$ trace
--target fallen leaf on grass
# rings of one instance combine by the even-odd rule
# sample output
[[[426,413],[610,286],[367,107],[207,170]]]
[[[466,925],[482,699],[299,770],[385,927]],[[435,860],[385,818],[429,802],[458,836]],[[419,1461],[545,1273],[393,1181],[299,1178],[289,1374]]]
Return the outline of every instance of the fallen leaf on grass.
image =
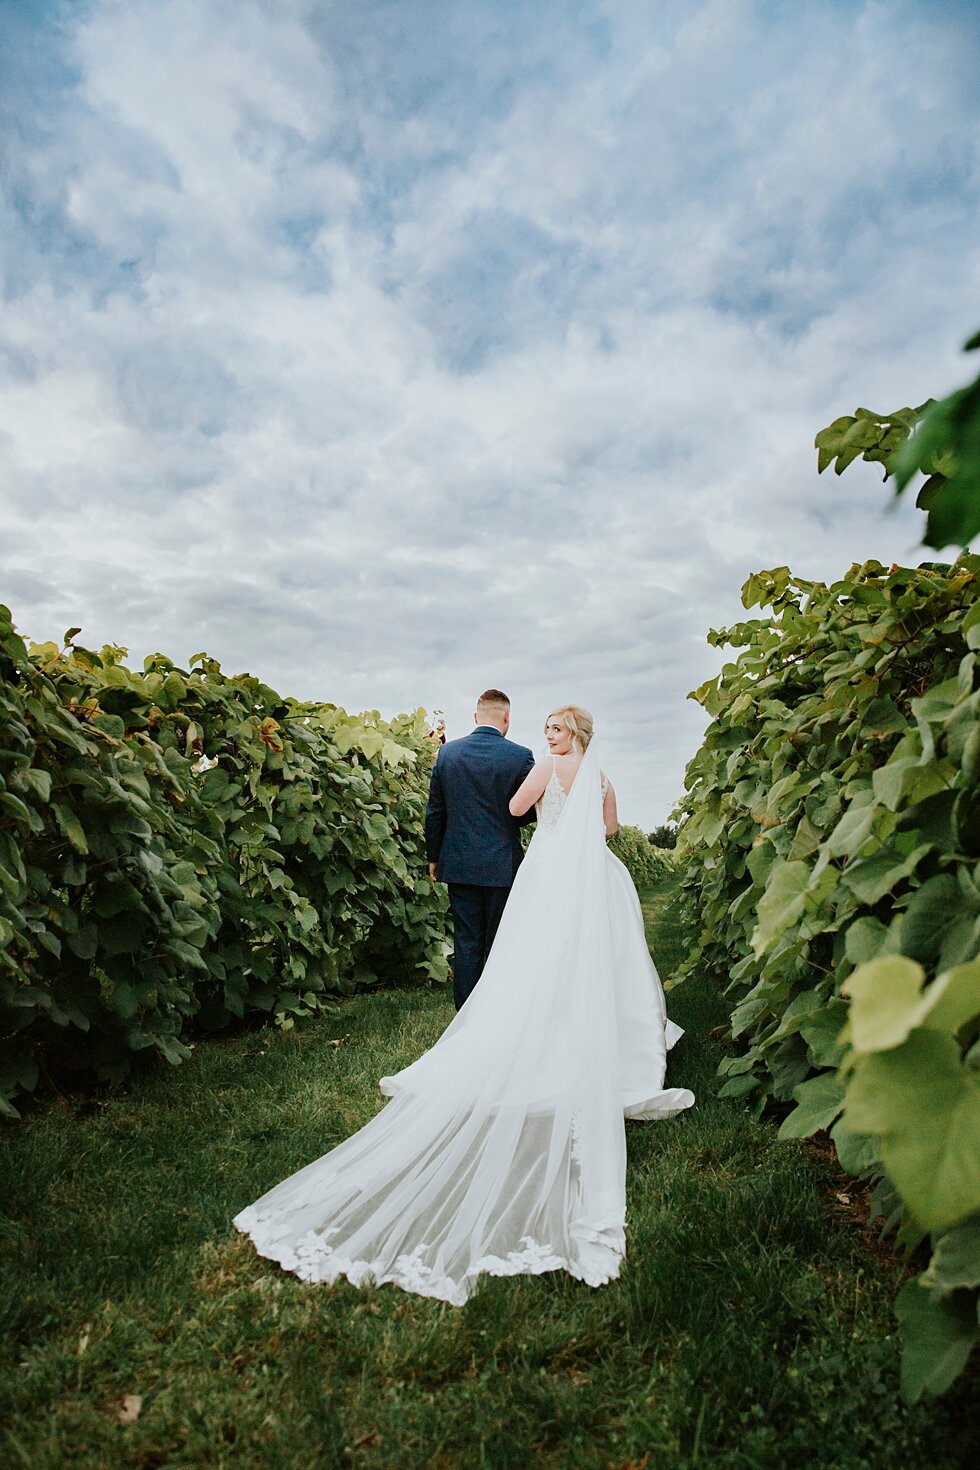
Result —
[[[366,1433],[354,1442],[354,1448],[373,1448],[381,1443],[381,1434],[375,1429]]]
[[[134,1423],[140,1416],[143,1404],[143,1397],[139,1395],[126,1394],[123,1398],[117,1414],[117,1421],[122,1425]]]

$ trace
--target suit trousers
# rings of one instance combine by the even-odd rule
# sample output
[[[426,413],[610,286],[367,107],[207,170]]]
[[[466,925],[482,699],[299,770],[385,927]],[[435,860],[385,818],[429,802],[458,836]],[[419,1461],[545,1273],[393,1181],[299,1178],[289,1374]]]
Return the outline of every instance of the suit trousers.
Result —
[[[448,892],[454,927],[454,1001],[458,1011],[476,986],[491,948],[510,891],[510,887],[494,887],[449,883]]]

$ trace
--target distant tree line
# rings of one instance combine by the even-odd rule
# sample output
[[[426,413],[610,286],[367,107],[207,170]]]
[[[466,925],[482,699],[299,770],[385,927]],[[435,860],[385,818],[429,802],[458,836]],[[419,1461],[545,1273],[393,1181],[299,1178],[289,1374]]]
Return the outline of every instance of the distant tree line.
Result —
[[[653,846],[663,850],[674,850],[677,840],[677,827],[670,822],[657,827],[647,834],[649,843]]]

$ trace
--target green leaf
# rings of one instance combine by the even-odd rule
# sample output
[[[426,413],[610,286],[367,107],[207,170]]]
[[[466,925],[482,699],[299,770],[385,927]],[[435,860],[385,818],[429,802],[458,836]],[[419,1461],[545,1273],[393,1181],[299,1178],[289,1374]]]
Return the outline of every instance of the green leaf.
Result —
[[[828,841],[826,850],[830,856],[838,856],[855,857],[874,831],[875,808],[870,805],[850,807],[841,817]]]
[[[980,1134],[980,1075],[963,1066],[956,1041],[948,1034],[924,1028],[913,1032],[900,1047],[859,1057],[845,1099],[844,1124],[850,1131],[881,1135],[883,1162],[895,1187],[916,1219],[928,1230],[948,1229],[980,1210],[980,1153],[976,1142]]]
[[[730,1034],[732,1039],[736,1039],[752,1026],[760,1017],[768,1014],[770,1010],[770,1003],[767,997],[750,997],[743,1001],[733,1010],[730,1021]]]
[[[86,960],[94,958],[98,948],[98,931],[94,923],[88,923],[73,933],[67,934],[67,943],[69,948],[78,957]]]
[[[35,767],[27,767],[20,772],[20,781],[32,790],[43,804],[47,804],[50,799],[52,784],[52,778],[49,772]]]
[[[92,724],[97,728],[116,739],[121,739],[125,736],[126,730],[125,723],[121,717],[112,714],[100,713],[92,719]]]
[[[938,955],[944,935],[954,916],[958,917],[965,907],[964,899],[954,878],[947,872],[929,879],[914,894],[903,919],[901,930],[901,945],[904,953],[923,962],[934,960]]]
[[[12,792],[6,791],[0,791],[0,815],[4,809],[21,823],[29,828],[32,824],[30,811],[24,802]]]
[[[848,960],[854,966],[863,964],[877,957],[881,954],[897,952],[899,940],[896,926],[887,927],[877,918],[867,915],[863,915],[850,924],[845,933],[845,953]]]
[[[933,686],[925,694],[911,701],[912,713],[916,719],[925,722],[940,722],[946,719],[952,709],[958,702],[961,696],[958,679],[952,678]]]
[[[752,936],[752,948],[757,957],[761,956],[779,936],[785,932],[803,913],[806,888],[810,878],[811,868],[803,861],[781,863],[771,871],[765,893],[761,897],[758,910],[758,924]]]
[[[85,832],[79,819],[73,810],[63,803],[56,802],[50,805],[60,830],[77,852],[83,855],[89,854],[89,847]]]
[[[790,860],[805,859],[811,857],[819,848],[823,839],[823,832],[813,824],[808,816],[804,814],[797,823],[796,830],[792,846],[788,855]]]
[[[957,1227],[941,1236],[937,1241],[928,1267],[921,1279],[924,1285],[948,1291],[958,1288],[974,1288],[980,1286],[980,1220]]]
[[[864,710],[862,717],[862,729],[866,737],[881,738],[889,734],[908,729],[908,721],[891,698],[878,697],[871,700]]]
[[[109,1001],[112,1008],[123,1020],[130,1020],[134,1018],[139,1008],[135,990],[131,984],[124,982],[118,982],[113,988]]]
[[[980,785],[971,790],[962,790],[957,795],[953,811],[953,822],[958,846],[961,851],[972,857],[980,856]]]
[[[914,757],[891,761],[873,772],[872,782],[875,799],[892,811],[897,811],[909,805],[913,805],[945,790],[949,784],[935,765],[922,765]]]
[[[980,532],[980,496],[976,482],[955,472],[946,480],[932,500],[927,517],[925,544],[940,550],[952,545],[967,546]]]
[[[896,1312],[900,1325],[903,1348],[901,1375],[902,1395],[910,1403],[916,1403],[925,1394],[937,1395],[945,1391],[963,1369],[980,1334],[975,1301],[962,1292],[945,1295],[929,1289],[918,1276],[904,1285],[896,1300]]]
[[[732,1077],[718,1091],[717,1096],[721,1098],[727,1097],[736,1098],[745,1096],[757,1089],[759,1085],[758,1080],[753,1074]]]
[[[186,686],[183,679],[173,670],[167,675],[155,701],[167,712],[175,710],[186,694]]]
[[[834,1073],[827,1072],[811,1078],[794,1088],[793,1093],[797,1106],[782,1123],[778,1135],[780,1139],[803,1138],[830,1127],[841,1112],[844,1100],[844,1088]]]
[[[207,962],[202,956],[200,950],[185,942],[173,937],[169,942],[170,947],[176,957],[191,969],[207,972],[208,968]]]
[[[913,873],[918,865],[931,849],[928,844],[921,844],[904,858],[899,858],[887,848],[879,853],[849,864],[841,879],[841,884],[858,898],[863,905],[872,906]]]
[[[182,1062],[188,1060],[192,1055],[190,1049],[175,1036],[169,1035],[156,1037],[156,1044],[158,1049],[167,1061],[172,1065],[178,1065]]]
[[[807,990],[794,995],[782,1014],[778,1027],[769,1039],[773,1041],[780,1040],[801,1030],[803,1020],[821,1012],[826,1004],[826,997],[817,990]]]
[[[839,1066],[846,1048],[839,1038],[848,1017],[849,1009],[846,1003],[838,998],[834,997],[825,1001],[821,1008],[808,1014],[801,1020],[799,1030],[811,1053],[814,1066],[819,1068]]]
[[[857,968],[842,985],[842,992],[851,998],[850,1019],[851,1039],[857,1052],[879,1052],[899,1046],[920,1023],[929,1007],[929,1001],[923,999],[922,988],[925,976],[921,966],[907,957],[897,955],[875,959]]]
[[[746,859],[746,866],[756,887],[762,887],[765,883],[769,873],[777,857],[777,852],[771,841],[765,840],[754,846]]]
[[[848,1173],[858,1177],[864,1175],[878,1162],[880,1157],[878,1141],[874,1136],[855,1134],[846,1129],[840,1119],[830,1131],[841,1167]]]
[[[926,992],[930,1005],[923,1021],[932,1029],[955,1031],[980,1016],[980,959],[976,959],[940,974]]]
[[[319,925],[319,915],[316,909],[311,905],[298,910],[296,916],[304,933],[309,933]]]

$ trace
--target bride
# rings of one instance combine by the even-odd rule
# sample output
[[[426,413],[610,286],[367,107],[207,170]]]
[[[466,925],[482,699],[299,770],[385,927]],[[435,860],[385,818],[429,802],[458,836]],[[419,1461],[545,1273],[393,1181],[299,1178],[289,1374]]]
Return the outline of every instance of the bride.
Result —
[[[666,1016],[663,992],[646,944],[640,905],[628,871],[605,845],[605,834],[616,829],[615,793],[598,766],[589,713],[572,704],[551,712],[545,727],[550,754],[536,764],[509,804],[514,817],[537,807],[537,828],[518,872],[480,982],[434,1046],[406,1069],[379,1082],[391,1100],[371,1122],[336,1148],[276,1186],[233,1220],[259,1252],[309,1282],[332,1282],[343,1275],[356,1285],[394,1283],[407,1290],[462,1306],[482,1275],[536,1274],[559,1268],[595,1287],[617,1276],[625,1249],[625,1118],[666,1118],[693,1104],[690,1090],[663,1087],[667,1051],[683,1033]]]

